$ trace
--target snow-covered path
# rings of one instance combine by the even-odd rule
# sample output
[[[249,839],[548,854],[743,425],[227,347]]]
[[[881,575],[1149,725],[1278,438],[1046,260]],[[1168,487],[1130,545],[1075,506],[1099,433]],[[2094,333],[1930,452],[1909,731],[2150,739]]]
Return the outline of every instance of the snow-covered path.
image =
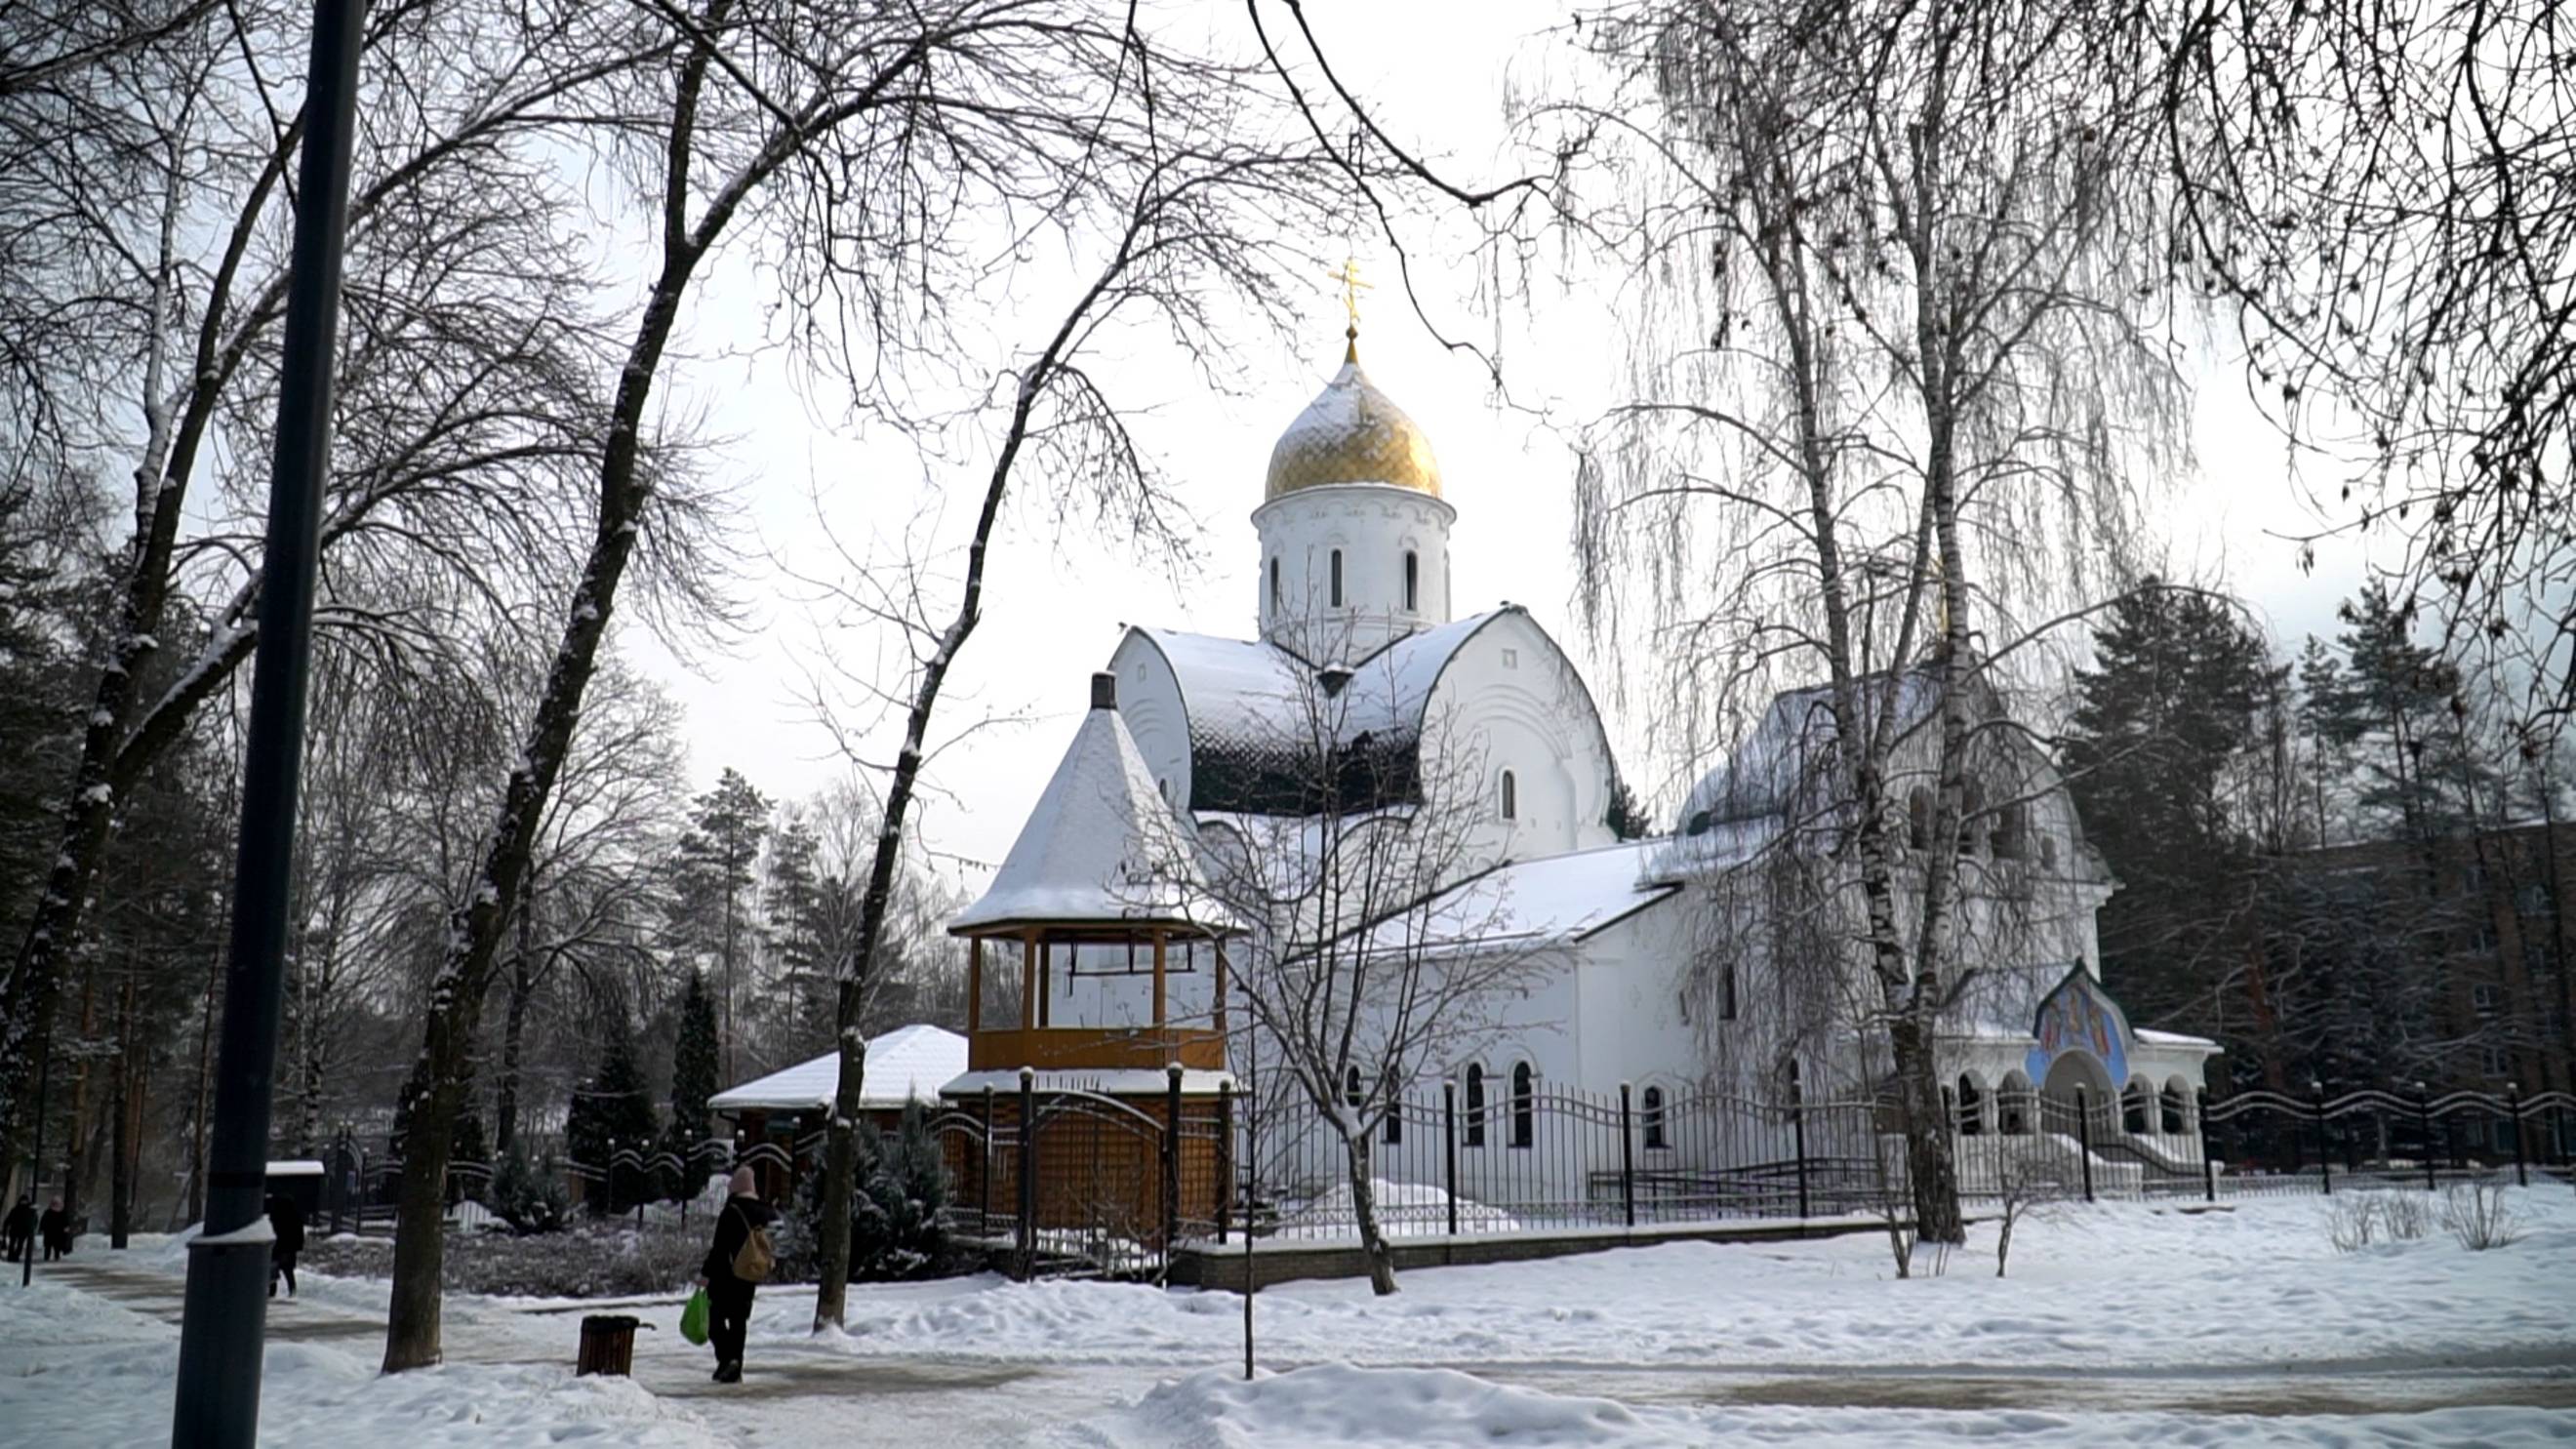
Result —
[[[1592,1444],[2163,1444],[2576,1444],[2576,1196],[2517,1194],[2530,1232],[2511,1248],[2473,1255],[2443,1236],[2338,1254],[2325,1242],[2323,1202],[2287,1199],[2202,1215],[2127,1206],[2075,1210],[2024,1229],[2011,1278],[1998,1281],[1982,1239],[1941,1278],[1892,1281],[1881,1241],[1866,1237],[1757,1247],[1678,1245],[1529,1264],[1417,1271],[1386,1301],[1354,1283],[1291,1284],[1256,1300],[1263,1379],[1240,1382],[1239,1297],[1096,1283],[1010,1284],[994,1278],[853,1289],[848,1334],[809,1336],[811,1289],[764,1292],[743,1386],[710,1384],[707,1355],[678,1339],[676,1299],[626,1306],[661,1329],[640,1335],[633,1383],[568,1379],[579,1313],[602,1305],[452,1298],[445,1323],[449,1365],[429,1375],[375,1376],[386,1288],[380,1281],[311,1279],[305,1298],[273,1312],[265,1442],[733,1444],[1070,1445]],[[182,1255],[169,1247],[82,1254],[28,1295],[0,1284],[0,1422],[25,1442],[151,1442],[166,1435]]]

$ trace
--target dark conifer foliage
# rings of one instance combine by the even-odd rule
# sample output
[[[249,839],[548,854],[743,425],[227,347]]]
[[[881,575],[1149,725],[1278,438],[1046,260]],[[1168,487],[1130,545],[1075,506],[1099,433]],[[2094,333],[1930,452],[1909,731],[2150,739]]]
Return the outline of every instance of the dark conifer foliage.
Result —
[[[2230,600],[2149,581],[2116,601],[2095,640],[2095,664],[2076,675],[2077,702],[2063,758],[2084,827],[2123,885],[2098,916],[2105,981],[2138,1021],[2209,1035],[2236,1014],[2215,998],[2253,941],[2253,910],[2265,876],[2252,779],[2285,674]]]
[[[610,1021],[598,1070],[585,1085],[575,1088],[566,1128],[567,1146],[575,1164],[592,1172],[584,1199],[594,1214],[611,1214],[632,1208],[638,1200],[657,1196],[654,1175],[634,1164],[651,1153],[658,1128],[650,1090],[635,1055],[632,1037],[621,1020]],[[617,1162],[619,1152],[635,1154],[625,1165]]]
[[[680,1160],[680,1168],[664,1172],[663,1196],[678,1198],[692,1197],[705,1178],[707,1163],[700,1150],[708,1137],[709,1099],[717,1090],[717,1035],[713,1004],[700,973],[691,972],[682,1000],[674,1049],[670,1117],[662,1135],[661,1149]]]

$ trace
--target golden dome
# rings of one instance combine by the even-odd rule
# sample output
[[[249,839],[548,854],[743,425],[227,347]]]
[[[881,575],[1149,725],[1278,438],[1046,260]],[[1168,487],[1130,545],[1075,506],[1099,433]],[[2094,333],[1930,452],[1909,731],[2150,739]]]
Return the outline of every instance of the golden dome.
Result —
[[[1428,438],[1418,425],[1368,380],[1357,364],[1354,333],[1342,368],[1278,438],[1268,466],[1265,502],[1305,488],[1352,483],[1373,483],[1412,489],[1438,497],[1441,493],[1439,474]]]

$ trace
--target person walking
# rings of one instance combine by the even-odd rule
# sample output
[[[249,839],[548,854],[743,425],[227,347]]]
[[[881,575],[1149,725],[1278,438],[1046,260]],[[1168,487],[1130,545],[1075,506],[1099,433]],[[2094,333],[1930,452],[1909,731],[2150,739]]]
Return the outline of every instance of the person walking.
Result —
[[[17,1203],[6,1216],[5,1224],[0,1224],[0,1246],[5,1246],[6,1262],[17,1263],[30,1251],[36,1228],[37,1215],[30,1195],[22,1194]]]
[[[728,1198],[718,1217],[712,1245],[703,1263],[700,1284],[709,1293],[709,1338],[718,1363],[712,1378],[718,1383],[738,1383],[741,1377],[748,1321],[757,1285],[767,1277],[775,1258],[766,1229],[778,1214],[759,1198],[756,1178],[750,1166],[737,1167],[730,1182]]]
[[[69,1215],[65,1211],[60,1197],[49,1199],[49,1205],[39,1219],[38,1228],[44,1252],[44,1261],[53,1262],[69,1254],[72,1245]]]
[[[297,1257],[305,1245],[305,1222],[300,1204],[292,1195],[282,1192],[271,1192],[264,1206],[272,1228],[272,1264],[269,1285],[269,1296],[275,1298],[282,1275],[288,1296],[291,1300],[296,1294],[295,1266]]]

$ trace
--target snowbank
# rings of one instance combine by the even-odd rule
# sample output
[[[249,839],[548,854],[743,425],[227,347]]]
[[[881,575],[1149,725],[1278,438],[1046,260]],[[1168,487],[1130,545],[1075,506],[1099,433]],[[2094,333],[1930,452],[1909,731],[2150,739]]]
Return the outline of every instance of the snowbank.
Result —
[[[1394,1370],[1323,1366],[1246,1381],[1215,1369],[1162,1385],[1129,1410],[1059,1434],[1056,1443],[1138,1449],[1154,1446],[1299,1446],[1303,1449],[1350,1449],[1398,1444],[1423,1449],[1504,1444],[1529,1449],[1567,1449],[1675,1444],[1681,1441],[1650,1428],[1628,1407],[1607,1399],[1561,1396],[1495,1384],[1447,1369]]]
[[[1372,1179],[1372,1188],[1382,1230],[1388,1238],[1446,1234],[1450,1195],[1437,1185]],[[1355,1198],[1347,1181],[1283,1216],[1274,1237],[1295,1240],[1357,1240]],[[1507,1212],[1462,1197],[1456,1201],[1461,1232],[1491,1233],[1520,1231],[1523,1225]]]
[[[2503,1449],[2566,1443],[2569,1427],[2565,1414],[2531,1408],[2467,1408],[2406,1415],[2201,1416],[2153,1412],[2074,1413],[1816,1408],[1798,1406],[1634,1408],[1603,1398],[1546,1394],[1439,1369],[1366,1370],[1332,1365],[1243,1381],[1216,1369],[1161,1385],[1133,1406],[1042,1440],[1061,1449],[1203,1449],[1340,1449],[1392,1445],[1450,1449],[1502,1445],[1541,1449],[1671,1449],[1707,1445],[1873,1446],[1878,1449],[2000,1444],[2026,1449],[2091,1449],[2095,1446],[2240,1446],[2244,1449],[2345,1449],[2356,1444],[2472,1445]]]
[[[627,1379],[575,1378],[560,1367],[454,1365],[388,1377],[378,1374],[371,1340],[365,1358],[332,1345],[271,1341],[265,1359],[260,1441],[263,1446],[399,1444],[408,1449],[595,1441],[651,1449],[702,1449],[728,1442]],[[41,1280],[30,1287],[0,1286],[0,1423],[12,1444],[143,1444],[167,1442],[174,1410],[175,1327],[121,1308],[103,1297]]]
[[[2071,1207],[2017,1228],[2009,1279],[1993,1276],[1993,1224],[1978,1224],[1944,1277],[1894,1281],[1883,1234],[1746,1245],[1677,1243],[1544,1261],[1403,1271],[1397,1296],[1376,1300],[1361,1281],[1301,1282],[1263,1290],[1256,1309],[1264,1362],[1281,1365],[1336,1362],[1454,1365],[1540,1362],[1747,1369],[1839,1363],[2022,1371],[2350,1366],[2564,1349],[2576,1340],[2576,1197],[2537,1189],[2512,1195],[2529,1233],[2507,1249],[2471,1254],[2444,1234],[2344,1255],[2329,1244],[2323,1198],[2271,1199],[2207,1213],[2132,1204]],[[1234,1294],[1063,1280],[1019,1285],[988,1275],[933,1283],[852,1287],[848,1302],[849,1352],[1036,1361],[1216,1366],[1237,1352]],[[806,1324],[797,1306],[765,1294],[754,1331],[784,1341],[802,1340]]]

